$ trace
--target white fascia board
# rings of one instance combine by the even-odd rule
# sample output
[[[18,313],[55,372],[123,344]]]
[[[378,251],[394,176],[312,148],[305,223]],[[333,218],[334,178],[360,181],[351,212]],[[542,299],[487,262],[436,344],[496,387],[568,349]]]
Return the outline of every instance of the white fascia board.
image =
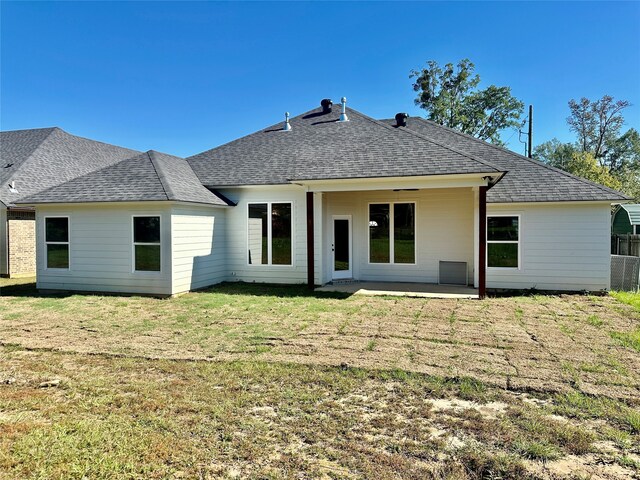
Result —
[[[489,185],[489,177],[497,180],[503,174],[498,172],[487,172],[485,173],[420,176],[349,179],[315,180],[296,180],[291,182],[305,187],[308,191],[317,192],[361,191],[380,190],[413,189],[451,188],[485,186]]]

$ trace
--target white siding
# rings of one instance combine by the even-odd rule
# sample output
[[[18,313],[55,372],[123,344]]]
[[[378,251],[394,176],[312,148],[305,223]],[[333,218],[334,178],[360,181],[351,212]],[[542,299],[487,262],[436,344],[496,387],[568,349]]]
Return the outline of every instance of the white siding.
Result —
[[[7,275],[8,272],[7,257],[8,259],[7,242],[8,233],[7,228],[7,210],[5,206],[0,206],[0,275]]]
[[[37,288],[42,289],[136,293],[167,295],[171,294],[171,238],[170,234],[171,208],[167,203],[148,203],[109,205],[90,205],[55,207],[43,206],[37,208],[36,223],[37,249]],[[156,215],[161,217],[161,272],[133,272],[133,232],[132,215]],[[44,234],[44,218],[48,216],[68,216],[70,228],[70,266],[69,270],[46,269]]]
[[[227,263],[228,275],[227,280],[232,281],[275,283],[307,283],[306,234],[306,195],[304,189],[296,185],[284,186],[274,187],[259,187],[225,190],[221,192],[228,198],[238,204],[226,211]],[[292,202],[292,266],[276,265],[248,265],[248,241],[247,237],[248,221],[248,204],[262,202]]]
[[[606,204],[540,204],[514,205],[488,204],[487,215],[496,214],[509,214],[520,215],[520,234],[521,262],[520,269],[487,269],[487,288],[558,290],[587,290],[594,291],[608,289],[610,284],[610,206]]]
[[[471,188],[455,188],[451,189],[431,189],[416,191],[399,191],[325,193],[324,198],[325,223],[323,227],[325,234],[323,282],[331,281],[332,271],[332,215],[352,215],[353,243],[353,275],[354,279],[377,281],[438,283],[439,261],[458,261],[467,262],[469,283],[473,281],[474,251],[473,231],[474,227],[474,196]],[[398,202],[416,202],[416,265],[396,264],[370,264],[368,246],[368,204],[372,202]]]
[[[172,254],[172,293],[179,293],[215,284],[225,280],[227,276],[225,230],[226,209],[197,206],[180,206],[173,207],[171,220]]]

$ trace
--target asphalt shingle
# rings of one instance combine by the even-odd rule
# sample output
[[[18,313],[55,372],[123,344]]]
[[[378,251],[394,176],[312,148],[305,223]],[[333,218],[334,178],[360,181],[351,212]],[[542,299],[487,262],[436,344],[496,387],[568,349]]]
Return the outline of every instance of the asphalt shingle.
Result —
[[[628,199],[623,194],[609,188],[572,175],[566,172],[500,147],[493,145],[457,131],[418,117],[408,118],[407,127],[398,127],[413,130],[440,143],[466,152],[475,158],[486,161],[507,172],[505,176],[487,192],[487,202],[492,203],[582,201],[604,200],[621,201]],[[395,120],[382,120],[389,125],[395,124]]]
[[[20,199],[19,203],[31,205],[45,203],[81,203],[104,202],[165,201],[170,200],[224,206],[230,205],[225,200],[205,188],[199,181],[184,159],[153,151],[148,151],[109,166]]]
[[[20,199],[77,177],[103,168],[140,153],[136,151],[71,135],[56,127],[51,128],[0,132],[0,200],[7,206],[13,205]],[[12,192],[7,185],[14,181],[17,192]]]
[[[347,109],[349,122],[339,122],[339,108],[334,107],[333,112],[323,115],[321,107],[290,119],[291,131],[284,131],[280,123],[229,143],[193,156],[187,159],[203,185],[214,187],[260,184],[284,184],[297,180],[386,177],[453,174],[458,173],[492,173],[500,170],[488,162],[476,159],[456,149],[414,134],[407,130],[397,129],[368,117],[352,109]]]

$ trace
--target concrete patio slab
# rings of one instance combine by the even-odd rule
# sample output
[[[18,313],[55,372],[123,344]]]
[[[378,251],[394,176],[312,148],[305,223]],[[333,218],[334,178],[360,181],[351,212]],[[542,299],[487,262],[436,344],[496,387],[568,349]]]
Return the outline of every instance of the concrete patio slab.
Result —
[[[317,288],[316,291],[321,292],[334,292],[349,293],[358,295],[381,296],[393,296],[416,297],[432,298],[479,299],[478,290],[472,287],[421,283],[368,282],[350,282],[334,284],[330,284]]]

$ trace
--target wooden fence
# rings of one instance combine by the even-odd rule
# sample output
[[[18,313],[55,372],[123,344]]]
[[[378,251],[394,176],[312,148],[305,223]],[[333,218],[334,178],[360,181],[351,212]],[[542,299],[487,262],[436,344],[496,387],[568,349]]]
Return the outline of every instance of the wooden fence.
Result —
[[[640,235],[624,234],[613,234],[611,238],[611,254],[616,255],[631,256],[640,257]]]

